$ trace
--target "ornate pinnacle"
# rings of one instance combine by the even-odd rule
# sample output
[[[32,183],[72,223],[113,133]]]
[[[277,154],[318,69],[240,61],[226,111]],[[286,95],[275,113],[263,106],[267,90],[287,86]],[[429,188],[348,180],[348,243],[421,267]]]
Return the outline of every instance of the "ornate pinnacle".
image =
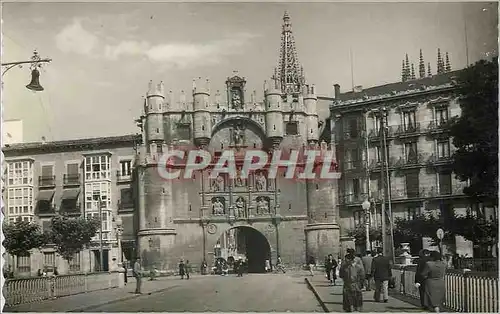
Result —
[[[437,74],[441,74],[444,73],[443,59],[442,58],[440,48],[438,48],[437,63]]]
[[[446,66],[445,70],[446,72],[450,72],[451,70],[451,64],[449,58],[448,52],[446,52],[445,58],[446,62]]]
[[[414,80],[416,79],[414,65],[412,62],[411,67],[411,79]]]
[[[428,74],[427,72],[428,76],[432,76],[431,67],[430,62],[428,62]]]
[[[402,61],[402,80],[404,83],[407,79],[406,78],[405,63],[404,58]]]
[[[405,65],[405,72],[407,80],[410,79],[411,75],[410,70],[410,66],[408,54],[406,54],[405,60],[406,58]]]
[[[419,67],[419,77],[421,78],[425,77],[425,65],[423,56],[422,51],[422,49],[420,49]]]

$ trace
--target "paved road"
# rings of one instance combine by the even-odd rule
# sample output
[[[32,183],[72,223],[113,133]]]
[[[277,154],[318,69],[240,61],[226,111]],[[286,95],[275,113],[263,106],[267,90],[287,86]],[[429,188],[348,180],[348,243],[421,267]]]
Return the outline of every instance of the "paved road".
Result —
[[[284,312],[288,311],[295,312],[323,312],[317,300],[304,282],[304,276],[291,276],[287,274],[251,274],[241,278],[231,275],[226,277],[218,276],[206,276],[185,280],[178,279],[177,286],[167,291],[156,293],[149,295],[145,294],[137,298],[92,308],[87,311],[93,312],[156,312],[160,311],[177,312],[266,312],[275,311]]]

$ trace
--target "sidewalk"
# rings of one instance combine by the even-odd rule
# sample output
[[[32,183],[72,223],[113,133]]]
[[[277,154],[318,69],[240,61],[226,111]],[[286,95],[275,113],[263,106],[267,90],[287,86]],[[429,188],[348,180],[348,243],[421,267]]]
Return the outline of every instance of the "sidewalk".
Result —
[[[306,277],[313,289],[321,300],[320,303],[324,303],[325,310],[328,309],[328,312],[344,312],[342,305],[342,280],[340,279],[336,280],[336,286],[330,286],[329,283],[323,274],[318,274],[313,277]],[[373,291],[363,291],[363,307],[362,312],[423,312],[420,308],[414,305],[389,296],[389,300],[387,303],[379,302],[375,302],[373,298]]]
[[[116,288],[96,291],[68,296],[50,300],[46,300],[39,302],[18,305],[11,307],[5,307],[2,312],[74,312],[91,311],[92,309],[102,305],[109,304],[129,299],[140,297],[141,295],[134,294],[136,285],[134,278],[129,277],[127,285],[123,288]],[[175,288],[180,284],[179,277],[175,276],[169,277],[158,277],[155,281],[150,281],[147,277],[143,279],[142,288],[142,295],[146,295],[160,292]],[[195,280],[202,277],[194,275],[192,279]]]

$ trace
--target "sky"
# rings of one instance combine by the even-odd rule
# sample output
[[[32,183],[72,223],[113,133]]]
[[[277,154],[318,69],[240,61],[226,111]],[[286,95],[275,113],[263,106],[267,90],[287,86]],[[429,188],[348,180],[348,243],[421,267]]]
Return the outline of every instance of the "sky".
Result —
[[[166,91],[172,90],[176,96],[183,90],[190,95],[193,77],[210,78],[212,91],[224,89],[226,79],[236,73],[247,78],[247,93],[256,90],[258,98],[262,98],[264,80],[269,79],[278,60],[282,19],[285,10],[289,11],[299,59],[304,68],[307,83],[316,85],[318,95],[333,96],[333,84],[339,83],[342,91],[351,91],[353,84],[368,87],[399,81],[401,73],[401,61],[408,52],[411,61],[418,65],[419,49],[423,50],[425,62],[431,62],[432,71],[436,70],[437,48],[449,53],[452,69],[458,69],[466,67],[466,50],[472,63],[497,51],[498,6],[492,3],[234,3],[2,3],[2,62],[29,60],[34,49],[54,61],[42,68],[40,81],[45,90],[37,94],[25,88],[31,79],[29,67],[13,68],[3,77],[3,120],[22,119],[24,124],[24,141],[60,140],[139,133],[134,121],[141,115],[144,97],[150,80],[164,82]]]

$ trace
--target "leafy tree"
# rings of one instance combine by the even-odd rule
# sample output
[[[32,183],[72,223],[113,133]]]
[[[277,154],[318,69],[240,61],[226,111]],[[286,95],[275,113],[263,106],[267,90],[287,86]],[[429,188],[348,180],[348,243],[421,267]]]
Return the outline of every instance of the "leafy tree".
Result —
[[[453,171],[461,181],[470,180],[471,185],[463,190],[465,194],[472,197],[475,201],[488,203],[498,207],[498,61],[495,57],[492,61],[482,60],[461,72],[459,80],[461,98],[460,105],[462,112],[460,116],[453,118],[450,127],[450,134],[453,138],[453,143],[457,150],[453,156]]]
[[[5,238],[3,245],[9,254],[17,256],[27,256],[30,254],[30,250],[43,246],[47,240],[41,230],[41,227],[37,223],[24,221],[18,221],[11,223],[4,223],[3,230]]]
[[[366,244],[366,229],[364,223],[363,225],[359,225],[356,227],[347,231],[348,236],[354,238],[356,244],[360,244],[361,245]],[[382,235],[381,228],[370,227],[369,231],[370,241],[381,241],[382,239]]]
[[[453,218],[453,232],[464,237],[465,239],[470,241],[482,248],[493,247],[496,245],[498,237],[498,220],[493,220],[479,219],[471,214],[467,214]]]
[[[66,260],[70,261],[75,254],[83,250],[84,246],[90,243],[92,238],[99,229],[101,221],[97,219],[86,219],[82,217],[76,218],[70,218],[66,216],[57,216],[51,219],[51,226],[50,239],[53,244],[55,244],[57,252]]]

